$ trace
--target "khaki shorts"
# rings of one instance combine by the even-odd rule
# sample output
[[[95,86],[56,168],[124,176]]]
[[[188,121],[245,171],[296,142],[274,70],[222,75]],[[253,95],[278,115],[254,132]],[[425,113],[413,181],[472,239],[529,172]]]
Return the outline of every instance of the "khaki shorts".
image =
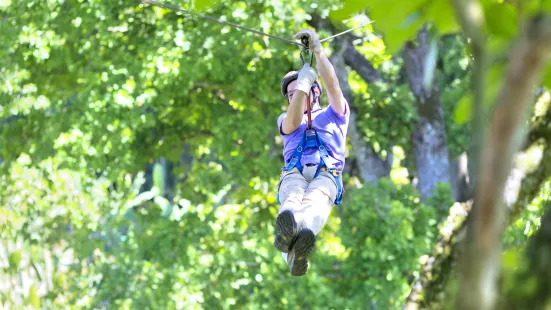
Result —
[[[305,166],[302,175],[296,167],[288,171],[282,171],[278,185],[278,197],[281,205],[278,213],[280,213],[286,210],[291,210],[300,229],[305,228],[309,228],[317,235],[321,230],[325,224],[330,214],[336,198],[338,189],[335,177],[324,167],[320,168],[318,175],[314,178],[314,176],[317,166]],[[342,182],[341,177],[338,182]]]

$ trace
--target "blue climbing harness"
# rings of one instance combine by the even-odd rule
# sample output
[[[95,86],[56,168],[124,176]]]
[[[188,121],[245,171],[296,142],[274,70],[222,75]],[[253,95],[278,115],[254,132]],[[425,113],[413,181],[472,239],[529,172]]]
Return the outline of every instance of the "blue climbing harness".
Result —
[[[320,162],[315,173],[314,178],[317,176],[322,166],[326,166],[329,173],[331,173],[335,180],[337,185],[337,195],[334,203],[338,206],[341,202],[342,198],[343,188],[337,169],[328,167],[326,163],[329,159],[329,155],[323,141],[319,137],[315,129],[312,128],[306,129],[301,139],[290,160],[282,170],[285,171],[289,171],[296,167],[302,175],[303,168],[301,161],[302,154],[306,149],[315,148],[319,151],[320,157]],[[278,203],[279,201],[279,193],[278,195]]]

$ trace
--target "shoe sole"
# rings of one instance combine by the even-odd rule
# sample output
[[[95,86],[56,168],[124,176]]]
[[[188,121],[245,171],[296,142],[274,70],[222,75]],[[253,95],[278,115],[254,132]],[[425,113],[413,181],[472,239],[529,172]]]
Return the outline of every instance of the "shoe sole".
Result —
[[[297,226],[293,215],[291,211],[284,211],[277,216],[276,223],[276,237],[274,242],[274,246],[279,250],[285,253],[288,253],[292,245],[296,235]]]
[[[295,256],[291,270],[291,274],[294,276],[301,276],[305,274],[308,268],[308,255],[313,251],[315,246],[316,238],[314,234],[311,230],[307,229],[303,229],[297,237],[296,241],[293,246],[295,252]]]

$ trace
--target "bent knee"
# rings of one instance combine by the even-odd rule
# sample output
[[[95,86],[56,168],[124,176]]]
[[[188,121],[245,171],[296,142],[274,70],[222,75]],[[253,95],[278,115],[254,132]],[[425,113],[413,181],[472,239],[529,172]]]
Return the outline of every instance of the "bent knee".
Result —
[[[310,186],[308,187],[306,195],[310,195],[310,193],[319,195],[320,194],[329,198],[333,202],[336,200],[338,189],[336,181],[334,177],[329,173],[323,172],[325,173],[320,173],[320,175],[310,183]]]

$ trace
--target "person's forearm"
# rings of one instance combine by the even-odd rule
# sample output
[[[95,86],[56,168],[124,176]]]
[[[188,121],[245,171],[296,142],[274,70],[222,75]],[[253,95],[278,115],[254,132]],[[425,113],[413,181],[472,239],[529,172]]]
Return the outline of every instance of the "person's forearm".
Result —
[[[324,86],[331,106],[336,113],[342,115],[346,114],[346,100],[343,95],[340,85],[333,66],[327,57],[322,50],[318,53],[315,53],[316,57],[316,61],[319,74],[323,81]]]
[[[340,91],[339,82],[332,64],[322,50],[319,53],[315,53],[316,57],[317,68],[320,76],[322,78],[324,85],[328,92],[331,91]]]
[[[296,90],[294,95],[289,106],[285,117],[282,124],[282,130],[284,134],[290,134],[298,128],[302,122],[303,116],[304,102],[306,94],[302,91]]]

